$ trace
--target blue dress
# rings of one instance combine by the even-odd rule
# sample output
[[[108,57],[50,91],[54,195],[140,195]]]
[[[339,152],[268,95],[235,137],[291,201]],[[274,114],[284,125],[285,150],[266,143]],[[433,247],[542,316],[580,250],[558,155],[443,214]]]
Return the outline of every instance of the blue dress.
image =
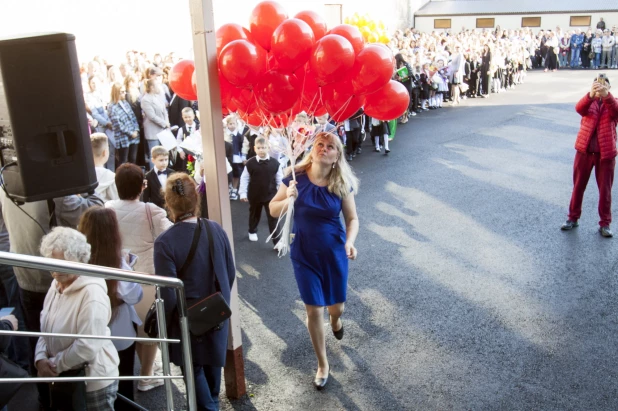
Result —
[[[294,204],[294,222],[293,231],[295,235],[291,247],[291,258],[297,283],[304,304],[319,306],[328,306],[346,301],[348,269],[348,261],[345,249],[346,233],[340,217],[342,209],[342,199],[335,194],[329,192],[327,187],[321,187],[312,183],[306,174],[297,174],[297,184],[298,196]],[[288,187],[292,176],[283,179],[283,183]]]

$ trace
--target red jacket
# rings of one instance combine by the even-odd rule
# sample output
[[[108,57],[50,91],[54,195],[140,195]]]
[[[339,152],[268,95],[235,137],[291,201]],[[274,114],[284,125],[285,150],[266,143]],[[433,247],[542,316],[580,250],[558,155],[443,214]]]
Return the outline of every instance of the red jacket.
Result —
[[[582,116],[580,129],[575,144],[575,149],[580,152],[586,153],[591,138],[596,127],[599,147],[602,160],[609,159],[616,157],[618,153],[616,146],[616,129],[618,122],[618,103],[611,93],[605,98],[600,103],[598,99],[591,99],[588,92],[576,105],[575,110]]]

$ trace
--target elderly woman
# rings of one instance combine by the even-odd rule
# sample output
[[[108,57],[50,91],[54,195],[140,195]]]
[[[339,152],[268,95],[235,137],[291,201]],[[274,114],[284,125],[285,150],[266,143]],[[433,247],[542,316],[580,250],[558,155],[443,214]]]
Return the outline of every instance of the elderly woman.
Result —
[[[56,333],[110,336],[110,331],[108,327],[111,317],[111,307],[105,280],[101,279],[57,272],[52,272],[53,281],[45,299],[41,317],[41,331],[47,333]],[[39,377],[57,377],[66,372],[84,367],[86,377],[117,377],[119,360],[117,352],[111,340],[99,339],[40,337],[36,346],[35,363]],[[65,227],[56,227],[42,239],[40,251],[43,257],[82,263],[89,263],[91,248],[84,235],[73,229]],[[89,381],[86,385],[85,403],[88,410],[113,410],[119,381],[109,380]],[[52,393],[52,407],[55,400]],[[65,399],[69,402],[79,399]]]
[[[163,85],[156,79],[151,78],[146,81],[145,93],[141,101],[141,105],[144,115],[144,127],[145,137],[148,146],[145,153],[147,163],[150,161],[151,149],[160,144],[157,135],[162,131],[170,127],[170,123],[166,106],[165,98],[161,96],[161,88]]]
[[[337,137],[329,133],[318,133],[311,152],[295,167],[296,181],[292,180],[291,169],[270,204],[271,215],[276,218],[287,209],[291,197],[296,197],[294,204],[294,227],[295,239],[291,246],[291,258],[298,287],[307,312],[307,325],[318,363],[318,368],[313,384],[320,391],[327,383],[330,369],[326,353],[324,327],[324,306],[328,311],[333,334],[340,341],[343,337],[343,324],[340,318],[343,314],[346,298],[348,271],[348,259],[354,260],[357,255],[355,243],[359,228],[354,196],[358,189],[358,180],[343,156],[343,145]],[[346,227],[341,224],[340,213],[344,216]]]
[[[230,304],[230,293],[235,277],[235,268],[231,247],[225,231],[216,223],[208,220],[198,219],[199,201],[194,180],[185,173],[176,173],[169,177],[166,183],[165,201],[175,224],[155,241],[154,261],[156,274],[168,277],[179,278],[184,281],[188,307],[216,292],[215,280],[218,282],[222,296]],[[229,323],[227,319],[217,327],[197,336],[192,335],[191,348],[198,410],[218,410],[222,368],[225,364]],[[172,289],[166,288],[161,290],[168,322],[168,335],[172,338],[181,338],[177,320],[172,320],[177,304],[176,295]],[[170,357],[172,362],[182,366],[182,355],[179,345],[173,343],[170,347]],[[194,257],[189,260],[188,256],[193,244],[194,234],[198,234]],[[209,252],[212,245],[214,256]]]
[[[172,225],[171,221],[167,219],[165,211],[154,204],[141,202],[140,197],[144,184],[144,174],[141,168],[133,164],[126,163],[117,168],[115,180],[119,196],[119,200],[108,201],[104,207],[114,209],[118,220],[123,249],[129,250],[138,257],[137,261],[134,266],[135,271],[150,274],[155,274],[153,262],[153,250],[155,239]],[[157,344],[137,343],[136,350],[141,363],[141,376],[152,376],[154,363],[157,352]],[[143,285],[143,298],[135,307],[142,323],[155,297],[155,286]],[[138,390],[146,391],[164,384],[162,379],[151,378],[138,382]],[[138,336],[147,338],[142,325],[138,329]]]

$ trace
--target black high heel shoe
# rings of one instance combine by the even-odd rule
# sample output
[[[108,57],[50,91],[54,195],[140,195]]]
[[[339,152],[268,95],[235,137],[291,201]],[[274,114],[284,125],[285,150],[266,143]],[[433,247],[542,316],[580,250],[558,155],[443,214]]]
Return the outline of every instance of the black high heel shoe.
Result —
[[[341,328],[337,331],[336,331],[331,327],[333,334],[337,340],[341,340],[343,338],[344,334],[344,328],[342,320],[339,319],[340,322],[341,320]]]
[[[328,381],[330,373],[330,365],[329,367],[328,372],[325,378],[315,378],[313,384],[315,388],[319,391],[323,389],[326,385]]]

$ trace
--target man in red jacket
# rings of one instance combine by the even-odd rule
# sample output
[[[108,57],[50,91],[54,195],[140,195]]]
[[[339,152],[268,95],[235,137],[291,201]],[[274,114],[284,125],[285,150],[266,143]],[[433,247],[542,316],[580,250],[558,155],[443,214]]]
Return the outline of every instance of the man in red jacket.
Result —
[[[578,221],[581,215],[583,196],[593,168],[595,169],[595,174],[599,191],[599,201],[598,205],[600,232],[603,237],[612,237],[613,235],[610,229],[611,219],[611,192],[614,178],[615,158],[618,153],[616,146],[616,127],[618,123],[618,102],[609,91],[610,87],[609,80],[605,79],[604,84],[595,78],[590,92],[585,95],[576,105],[576,111],[582,116],[581,125],[575,144],[576,153],[574,163],[573,179],[574,185],[569,208],[568,220],[562,225],[561,230],[569,230],[579,225]]]

